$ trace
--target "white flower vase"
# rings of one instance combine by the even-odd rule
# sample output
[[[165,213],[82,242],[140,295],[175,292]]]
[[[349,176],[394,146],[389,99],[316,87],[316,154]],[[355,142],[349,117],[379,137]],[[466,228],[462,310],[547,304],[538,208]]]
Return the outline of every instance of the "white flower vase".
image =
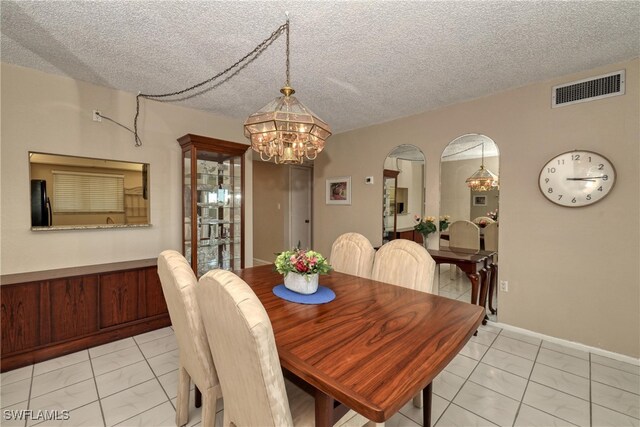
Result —
[[[316,292],[318,288],[318,274],[305,275],[289,272],[284,277],[284,284],[286,288],[292,291],[302,294],[312,294]]]

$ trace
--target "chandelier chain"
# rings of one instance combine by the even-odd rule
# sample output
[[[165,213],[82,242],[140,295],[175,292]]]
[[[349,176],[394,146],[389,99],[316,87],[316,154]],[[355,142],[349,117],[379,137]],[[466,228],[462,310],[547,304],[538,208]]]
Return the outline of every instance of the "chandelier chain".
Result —
[[[136,97],[136,112],[134,120],[134,128],[135,146],[141,146],[142,142],[138,134],[138,121],[140,110],[140,98],[153,99],[177,96],[186,93],[210,83],[228,73],[253,56],[260,53],[281,36],[286,29],[287,39],[287,83],[289,79],[289,21],[288,17],[286,23],[280,26],[267,38],[258,45],[250,52],[237,61],[231,66],[212,77],[187,88],[169,93],[159,94],[153,94],[139,93]]]

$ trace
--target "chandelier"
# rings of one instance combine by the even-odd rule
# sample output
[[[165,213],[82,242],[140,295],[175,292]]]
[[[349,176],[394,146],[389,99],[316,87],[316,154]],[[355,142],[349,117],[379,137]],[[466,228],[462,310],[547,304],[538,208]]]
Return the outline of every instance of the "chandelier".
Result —
[[[489,170],[484,168],[484,141],[482,144],[482,159],[480,168],[468,178],[466,180],[467,185],[471,190],[481,192],[488,191],[499,186],[498,176],[493,173]]]
[[[250,115],[244,123],[244,134],[251,142],[252,149],[260,154],[261,160],[267,161],[273,160],[277,164],[282,163],[286,164],[303,163],[304,159],[314,160],[323,149],[326,141],[331,134],[330,126],[302,104],[296,97],[292,96],[296,91],[290,86],[289,53],[289,21],[288,17],[285,25],[286,37],[286,79],[285,86],[279,91],[284,95],[275,99],[258,111]]]

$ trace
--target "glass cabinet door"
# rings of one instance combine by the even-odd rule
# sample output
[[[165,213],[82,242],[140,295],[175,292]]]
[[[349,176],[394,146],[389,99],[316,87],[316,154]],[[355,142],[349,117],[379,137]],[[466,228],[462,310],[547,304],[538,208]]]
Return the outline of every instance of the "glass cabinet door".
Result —
[[[386,170],[383,171],[383,244],[388,242],[396,238],[397,209],[396,201],[397,179],[398,171]]]
[[[198,277],[213,269],[237,270],[243,268],[243,155],[248,146],[237,144],[242,154],[227,153],[228,147],[222,151],[216,145],[206,146],[196,144],[183,146],[184,190],[184,253]],[[195,135],[188,135],[193,140]]]

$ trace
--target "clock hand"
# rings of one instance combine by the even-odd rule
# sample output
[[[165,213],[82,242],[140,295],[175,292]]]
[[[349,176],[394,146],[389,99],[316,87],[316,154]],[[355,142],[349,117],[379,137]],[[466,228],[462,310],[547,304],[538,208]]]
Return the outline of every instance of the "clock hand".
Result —
[[[575,178],[566,178],[566,180],[577,181],[591,181],[595,182],[596,179],[603,178],[603,176],[599,176],[601,177],[593,177]]]

